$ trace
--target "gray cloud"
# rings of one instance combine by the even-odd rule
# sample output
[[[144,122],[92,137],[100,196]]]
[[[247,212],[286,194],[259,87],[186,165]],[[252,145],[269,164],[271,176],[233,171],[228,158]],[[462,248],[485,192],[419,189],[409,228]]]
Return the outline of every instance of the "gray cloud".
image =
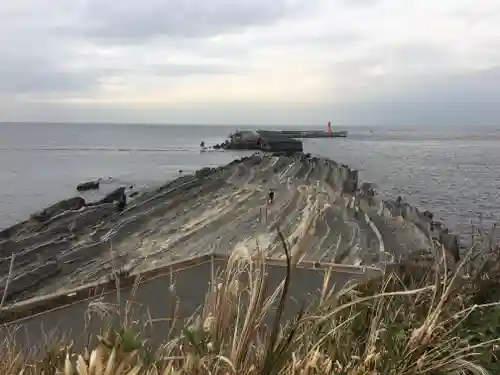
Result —
[[[440,46],[433,45],[432,42],[425,43],[421,42],[416,42],[412,43],[406,43],[393,46],[386,52],[391,63],[398,67],[418,67],[437,68],[447,65],[452,61],[453,57],[450,52],[444,49]]]
[[[482,103],[487,107],[493,104],[500,106],[500,91],[499,87],[500,77],[500,67],[463,74],[443,75],[427,79],[426,85],[421,82],[416,83],[411,87],[411,91],[407,93],[403,97],[408,100],[412,100],[425,103],[432,102],[441,103],[445,102],[454,103],[465,103],[474,104],[477,109],[482,107],[477,105]]]
[[[219,64],[221,65],[211,64],[166,64],[164,65],[159,65],[151,66],[155,74],[159,76],[172,76],[177,77],[182,76],[212,74],[228,74],[233,73],[237,71],[242,71],[235,68],[227,65]]]
[[[29,27],[25,29],[13,27],[10,29],[6,26],[9,38],[0,38],[0,94],[27,94],[34,93],[38,94],[79,90],[86,90],[96,84],[101,72],[97,71],[76,71],[71,69],[68,63],[73,58],[73,54],[69,51],[70,47],[66,41],[58,40],[42,29],[33,29]]]
[[[343,5],[353,7],[357,6],[361,7],[370,6],[374,6],[382,2],[380,1],[382,0],[342,0],[340,1]]]
[[[358,97],[355,102],[331,103],[332,112],[338,114],[338,123],[365,125],[417,126],[428,125],[493,126],[500,126],[500,91],[497,84],[500,80],[500,67],[496,68],[470,72],[438,74],[426,74],[402,76],[382,76],[373,80],[367,95]]]
[[[481,0],[482,7],[442,0],[433,7],[431,0],[406,5],[394,0],[239,0],[182,0],[130,0],[114,1],[84,0],[70,4],[63,0],[25,0],[0,4],[0,106],[2,110],[0,119],[82,121],[188,122],[233,123],[243,121],[250,123],[320,123],[327,117],[338,117],[337,123],[375,124],[380,123],[416,125],[420,122],[453,123],[494,123],[500,116],[500,91],[496,85],[500,80],[500,57],[498,46],[500,7],[496,11],[484,12],[493,6],[494,0]],[[282,96],[297,92],[295,103],[280,102]],[[143,102],[134,104],[134,99],[150,98],[158,104]],[[16,94],[24,94],[30,99],[25,102]],[[68,98],[83,99],[69,103]],[[235,104],[233,96],[242,100]]]
[[[220,46],[211,47],[204,44],[201,39],[223,33],[238,31],[257,25],[265,25],[278,20],[297,8],[296,2],[287,0],[268,1],[262,0],[233,2],[229,0],[216,0],[208,2],[196,0],[179,1],[147,0],[141,1],[103,2],[96,0],[84,0],[79,6],[67,7],[62,1],[48,2],[27,0],[24,4],[0,4],[0,20],[3,33],[0,37],[0,94],[38,94],[60,92],[85,91],[98,88],[101,80],[108,76],[141,74],[173,77],[204,74],[223,74],[233,72],[235,67],[224,62],[216,63],[190,63],[160,62],[138,66],[130,65],[131,61],[125,60],[114,66],[93,66],[95,58],[78,53],[78,46],[84,43],[104,43],[109,46],[123,46],[132,43],[143,46],[144,40],[160,36],[176,51],[197,51],[209,56],[213,49],[218,57],[229,52]],[[70,66],[76,63],[81,67],[75,69]],[[246,50],[240,49],[239,54],[245,54]],[[87,61],[91,66],[86,67]]]
[[[373,95],[369,96],[369,101],[378,102],[388,101],[400,103],[420,103],[423,108],[430,103],[436,103],[439,107],[444,103],[470,105],[480,109],[482,102],[485,106],[496,105],[500,108],[500,90],[497,85],[500,80],[500,65],[499,67],[477,71],[441,74],[422,74],[415,76],[383,77],[375,81],[373,87]]]
[[[158,36],[163,36],[193,38],[202,38],[228,32],[241,31],[248,27],[268,24],[276,21],[297,10],[298,6],[296,1],[278,0],[271,1],[265,0],[215,0],[207,1],[193,0],[173,1],[155,0],[108,2],[104,2],[96,0],[87,0],[82,10],[80,23],[66,25],[67,30],[103,41],[137,42],[141,40]]]
[[[2,63],[0,66],[0,93],[5,94],[38,94],[43,93],[66,92],[76,90],[80,91],[89,89],[97,84],[99,76],[102,72],[76,72],[67,70],[41,58],[33,57],[24,57],[2,56]]]
[[[125,76],[129,75],[138,76],[175,77],[182,77],[194,75],[208,75],[229,74],[241,71],[240,67],[222,63],[218,64],[198,63],[197,64],[193,63],[158,63],[154,64],[151,64],[145,67],[122,67],[102,68],[94,72],[99,73],[101,77],[114,76]]]
[[[404,102],[396,100],[392,102],[352,103],[342,106],[338,123],[375,126],[379,125],[402,126],[411,126],[417,128],[420,126],[468,126],[472,127],[479,126],[499,126],[498,118],[500,117],[500,108],[497,103],[471,102]]]

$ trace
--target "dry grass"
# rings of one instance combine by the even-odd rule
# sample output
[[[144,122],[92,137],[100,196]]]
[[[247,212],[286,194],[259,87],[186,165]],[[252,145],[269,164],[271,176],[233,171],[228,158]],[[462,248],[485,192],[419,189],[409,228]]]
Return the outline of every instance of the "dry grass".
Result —
[[[197,317],[178,334],[165,331],[165,344],[158,350],[150,349],[123,319],[124,325],[119,331],[109,330],[94,346],[77,353],[70,347],[59,342],[39,353],[23,357],[8,338],[0,343],[0,374],[7,374],[127,375],[197,374],[343,374],[347,375],[472,374],[499,374],[500,368],[495,357],[500,337],[496,331],[500,325],[500,315],[496,300],[480,297],[484,287],[473,277],[464,279],[456,273],[432,273],[420,267],[402,267],[379,280],[337,291],[328,290],[330,274],[325,272],[324,288],[320,292],[320,302],[304,308],[291,322],[280,321],[294,265],[285,245],[288,263],[287,277],[275,291],[267,290],[265,257],[261,251],[251,255],[246,251],[240,250],[232,254],[227,268],[207,292],[206,300]],[[274,323],[265,327],[264,319],[273,310]],[[242,274],[249,284],[242,287]],[[107,311],[105,307],[95,305],[96,310]],[[498,279],[489,280],[498,285]],[[176,313],[173,301],[172,315]]]

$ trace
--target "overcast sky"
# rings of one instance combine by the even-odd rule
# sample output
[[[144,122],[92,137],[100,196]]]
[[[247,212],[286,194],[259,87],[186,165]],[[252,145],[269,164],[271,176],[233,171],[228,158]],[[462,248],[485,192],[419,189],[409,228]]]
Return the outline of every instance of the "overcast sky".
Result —
[[[0,2],[0,121],[75,121],[246,124],[323,124],[330,120],[340,125],[361,124],[417,125],[423,123],[441,125],[500,125],[500,0],[132,0],[8,0]]]

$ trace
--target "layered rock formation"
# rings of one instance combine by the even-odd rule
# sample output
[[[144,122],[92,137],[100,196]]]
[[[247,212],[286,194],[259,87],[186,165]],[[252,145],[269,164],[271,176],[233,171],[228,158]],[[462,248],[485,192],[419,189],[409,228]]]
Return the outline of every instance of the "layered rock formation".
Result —
[[[14,254],[14,265],[7,293],[8,300],[12,301],[65,289],[110,276],[114,272],[137,272],[189,256],[213,252],[228,253],[239,247],[265,249],[270,257],[283,257],[283,250],[275,228],[279,227],[286,237],[295,258],[316,261],[380,266],[412,259],[417,253],[431,259],[436,256],[434,241],[441,240],[453,253],[457,238],[446,232],[427,212],[422,213],[400,201],[383,201],[369,185],[358,186],[358,172],[327,159],[310,157],[299,153],[291,156],[274,155],[246,157],[219,168],[204,168],[192,175],[183,176],[153,191],[142,193],[120,211],[115,204],[124,191],[116,191],[116,196],[88,206],[79,198],[70,199],[43,211],[43,215],[34,217],[0,233],[0,291],[4,288],[9,270],[11,254]],[[269,188],[275,192],[274,203],[266,204]]]

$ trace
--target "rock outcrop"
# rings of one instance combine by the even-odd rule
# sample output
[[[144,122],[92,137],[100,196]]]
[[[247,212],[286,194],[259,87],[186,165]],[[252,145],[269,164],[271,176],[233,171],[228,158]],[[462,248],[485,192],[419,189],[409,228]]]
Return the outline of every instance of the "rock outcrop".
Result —
[[[0,232],[0,291],[5,286],[12,254],[14,254],[14,267],[7,293],[9,301],[21,300],[27,297],[62,290],[108,277],[112,271],[135,272],[165,264],[175,259],[214,252],[228,253],[239,247],[265,249],[269,257],[284,257],[283,250],[275,227],[280,228],[286,237],[294,257],[315,262],[328,262],[371,265],[379,267],[412,259],[418,255],[419,259],[434,259],[437,255],[436,240],[458,256],[458,239],[433,219],[431,213],[417,210],[401,200],[383,201],[371,184],[359,185],[357,171],[329,160],[299,153],[265,155],[255,155],[236,160],[220,168],[204,168],[191,175],[186,174],[154,190],[143,192],[128,203],[124,187],[117,189],[96,203],[88,204],[81,198],[74,198],[60,202],[35,215],[31,219]],[[267,204],[267,193],[271,188],[275,193],[273,204]]]
[[[91,181],[84,182],[78,185],[77,185],[76,189],[79,191],[95,190],[100,188],[100,180],[93,180]]]
[[[97,204],[116,203],[119,205],[120,209],[122,209],[125,207],[127,200],[126,191],[126,187],[119,187],[108,194],[102,199],[101,200],[97,202]]]

